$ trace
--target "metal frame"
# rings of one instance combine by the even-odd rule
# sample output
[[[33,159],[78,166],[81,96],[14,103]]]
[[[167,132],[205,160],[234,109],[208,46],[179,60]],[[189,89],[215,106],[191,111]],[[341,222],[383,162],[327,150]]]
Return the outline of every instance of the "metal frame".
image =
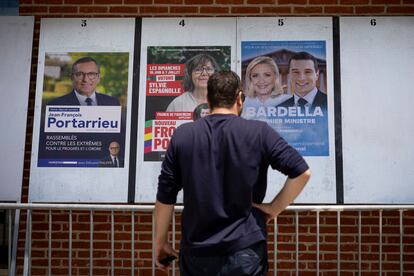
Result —
[[[52,223],[53,221],[52,210],[69,210],[69,247],[69,255],[68,274],[72,276],[72,223],[73,219],[72,210],[78,210],[89,211],[90,221],[90,267],[89,273],[93,276],[93,238],[94,224],[93,215],[95,210],[110,211],[111,223],[111,275],[115,275],[114,257],[114,226],[115,222],[114,211],[131,211],[131,276],[136,272],[135,263],[134,247],[135,237],[135,212],[153,212],[154,207],[153,205],[115,205],[93,204],[37,204],[29,203],[25,204],[9,203],[0,203],[0,209],[4,209],[9,210],[9,223],[10,223],[12,209],[19,213],[21,209],[27,211],[25,249],[23,271],[23,275],[30,275],[31,264],[32,210],[48,210],[48,275],[52,275],[51,261],[52,257]],[[319,265],[320,261],[319,255],[320,253],[320,212],[327,211],[333,211],[337,213],[337,275],[340,275],[341,233],[341,213],[344,211],[358,211],[358,265],[359,275],[361,275],[361,267],[362,219],[361,212],[366,211],[379,211],[379,252],[378,256],[379,268],[379,274],[382,274],[383,236],[383,211],[388,210],[399,210],[400,238],[400,275],[403,275],[404,262],[403,253],[403,244],[404,228],[403,221],[404,211],[409,210],[414,210],[414,205],[316,205],[296,206],[287,207],[287,211],[293,211],[295,218],[295,230],[296,256],[295,265],[296,275],[299,275],[299,212],[316,212],[316,249],[317,275],[320,271]],[[274,234],[273,243],[274,247],[273,258],[273,265],[274,275],[277,275],[277,253],[278,223],[276,217],[273,227]],[[174,212],[172,224],[171,243],[175,246],[176,227],[175,226],[175,214],[183,210],[183,206],[176,206]],[[155,235],[154,221],[154,213],[153,213],[152,234],[152,241],[154,241]],[[12,246],[11,241],[17,237],[13,237],[13,239],[9,238],[9,252],[12,252]],[[155,275],[155,266],[153,261],[152,266],[152,275]],[[174,263],[171,275],[175,275],[176,268]],[[152,256],[154,260],[154,242],[152,243]],[[9,270],[11,265],[16,260],[9,260]]]

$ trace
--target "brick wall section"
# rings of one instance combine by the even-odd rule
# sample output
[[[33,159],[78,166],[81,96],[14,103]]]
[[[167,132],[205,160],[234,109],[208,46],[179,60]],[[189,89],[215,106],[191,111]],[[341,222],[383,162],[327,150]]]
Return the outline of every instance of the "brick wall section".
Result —
[[[35,93],[40,23],[40,18],[51,17],[141,17],[254,16],[312,16],[365,15],[381,16],[396,15],[414,15],[414,0],[409,0],[20,0],[20,15],[28,15],[35,16],[35,26],[26,143],[25,163],[22,196],[23,202],[27,202]],[[277,265],[278,275],[295,275],[296,261],[296,252],[295,215],[291,212],[284,212],[278,219],[277,254]],[[111,261],[111,215],[107,212],[95,212],[93,216],[94,223],[93,238],[93,275],[110,275]],[[89,275],[90,237],[89,212],[78,212],[73,212],[72,241],[72,275]],[[357,275],[358,267],[358,212],[343,212],[341,216],[340,248],[341,252],[341,275]],[[134,216],[135,227],[134,240],[135,275],[151,275],[152,257],[152,218],[151,214],[137,212]],[[399,212],[383,212],[382,267],[383,275],[399,275],[399,255],[400,245]],[[321,212],[320,217],[320,275],[336,275],[337,263],[337,217],[335,212]],[[378,275],[379,241],[379,212],[362,212],[362,271],[364,275]],[[67,275],[68,262],[69,230],[68,211],[52,211],[52,275]],[[131,212],[115,212],[114,253],[115,275],[131,275]],[[316,213],[308,212],[300,214],[299,241],[299,265],[300,275],[316,275]],[[47,275],[48,258],[48,212],[36,210],[33,214],[32,251],[31,275]],[[414,274],[414,211],[404,213],[404,234],[403,239],[404,275]],[[22,211],[18,248],[17,275],[22,275],[24,254],[26,214]],[[273,226],[269,225],[269,246],[270,268],[273,269]],[[176,229],[180,231],[180,226],[177,222]],[[158,270],[156,275],[165,275]],[[178,233],[176,239],[180,238]]]
[[[113,234],[114,262],[114,275],[131,275],[132,216],[131,212],[114,212],[114,233],[111,232],[111,212],[98,211],[93,213],[93,275],[111,275],[111,238]],[[49,250],[48,238],[51,234],[51,267],[52,275],[68,275],[69,249],[69,211],[52,211],[51,233],[49,233],[49,213],[45,211],[35,211],[32,215],[33,220],[32,231],[32,253],[31,271],[32,275],[47,275]],[[296,267],[296,216],[294,212],[285,212],[278,218],[277,237],[277,275],[295,275]],[[90,263],[90,248],[91,233],[90,220],[91,212],[72,212],[72,275],[89,275]],[[300,275],[316,275],[317,267],[317,232],[315,212],[305,212],[299,214],[298,241],[298,267]],[[363,275],[379,275],[380,232],[378,211],[372,212],[362,212],[361,237],[361,266]],[[320,212],[319,243],[320,275],[336,275],[338,264],[337,247],[338,243],[337,212]],[[341,275],[357,275],[359,258],[358,247],[359,238],[358,229],[358,212],[343,212],[340,216],[341,223],[340,232],[340,261]],[[388,211],[383,213],[382,230],[382,267],[383,275],[399,275],[400,265],[400,232],[398,211]],[[152,257],[152,215],[148,213],[134,213],[134,275],[151,275]],[[403,245],[404,275],[414,274],[414,211],[404,212],[403,229]],[[270,275],[273,271],[274,232],[272,223],[268,228],[269,235],[268,239]],[[180,224],[176,225],[176,248],[179,248]],[[21,254],[24,244],[21,240],[19,244]],[[20,262],[18,275],[22,275],[22,267]],[[180,214],[176,214],[176,220],[180,221]],[[156,275],[163,275],[159,270]]]
[[[84,0],[20,0],[20,15],[35,15],[39,17],[49,16],[58,17],[112,17],[116,16],[120,17],[137,16],[246,16],[244,15],[259,16],[326,15],[410,15],[414,14],[414,1],[410,0]]]

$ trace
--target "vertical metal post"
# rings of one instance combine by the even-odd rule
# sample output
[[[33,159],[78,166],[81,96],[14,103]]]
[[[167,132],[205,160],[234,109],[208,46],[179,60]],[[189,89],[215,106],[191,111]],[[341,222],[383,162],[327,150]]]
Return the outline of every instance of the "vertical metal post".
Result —
[[[131,276],[134,276],[134,256],[135,247],[134,249],[135,236],[134,238],[135,230],[134,212],[132,209],[131,214]]]
[[[72,274],[72,211],[70,208],[69,213],[69,246],[68,244],[69,250],[69,263],[68,261],[69,268],[68,272],[69,276],[73,275]]]
[[[175,216],[175,209],[173,209],[172,224],[172,246],[174,250],[175,248],[175,240],[176,228],[175,221],[176,223]],[[172,275],[175,276],[175,262],[172,262]]]
[[[16,271],[17,247],[17,242],[19,235],[20,212],[20,209],[14,209],[13,215],[11,214],[10,215],[12,218],[14,215],[14,220],[12,219],[13,224],[10,223],[10,228],[14,229],[11,232],[12,234],[9,236],[14,238],[10,238],[11,246],[11,252],[10,250],[11,256],[10,261],[9,276],[13,276],[16,275]],[[10,214],[11,212],[11,210],[10,209]]]
[[[358,275],[360,275],[362,274],[361,270],[362,270],[362,233],[362,220],[361,211],[358,211]]]
[[[90,259],[90,268],[89,272],[90,276],[93,276],[93,228],[94,230],[93,223],[93,210],[90,210]]]
[[[9,272],[8,276],[12,276],[16,275],[16,265],[18,241],[19,226],[20,220],[20,209],[15,209],[13,214],[14,218],[14,223],[12,218],[13,226],[14,227],[9,226],[12,228],[12,236],[11,255]],[[11,222],[10,225],[12,225]]]
[[[340,254],[341,254],[340,247],[340,238],[341,232],[340,228],[341,224],[341,220],[340,216],[341,212],[339,211],[337,211],[337,275],[340,276],[340,269],[341,271],[340,264],[340,259],[341,261]]]
[[[111,276],[114,276],[114,212],[115,211],[111,210]]]
[[[277,221],[277,217],[275,217],[274,222],[274,237],[273,246],[274,244],[273,259],[274,263],[273,264],[274,271],[273,275],[276,276],[277,274],[277,244],[278,232]]]
[[[296,234],[296,275],[299,275],[299,215],[298,211],[295,211],[295,218],[296,226],[295,224],[296,232],[295,230]]]
[[[399,210],[400,216],[400,251],[400,276],[404,275],[403,274],[404,267],[403,264],[403,237],[404,233],[403,222],[403,212],[405,212],[401,209]]]
[[[8,219],[8,269],[9,273],[11,271],[12,249],[12,229],[12,214],[11,216],[12,211],[10,208],[8,211],[7,209]]]
[[[152,276],[155,276],[155,212],[153,212],[152,215]]]
[[[320,236],[320,211],[316,211],[316,215],[317,215],[316,219],[317,233],[317,266],[317,275],[319,275],[320,259],[319,254],[320,256],[320,240],[319,242]]]
[[[53,210],[49,209],[48,216],[48,275],[50,276],[52,275],[51,268],[51,257],[52,245],[51,247],[52,241],[52,211]]]
[[[31,260],[31,244],[32,220],[32,210],[28,208],[27,213],[26,228],[25,245],[24,264],[23,271],[23,275],[25,276],[29,276],[30,274]]]
[[[382,239],[383,235],[382,230],[382,220],[383,220],[382,216],[383,210],[379,210],[379,236],[380,234],[379,241],[379,275],[382,275]]]

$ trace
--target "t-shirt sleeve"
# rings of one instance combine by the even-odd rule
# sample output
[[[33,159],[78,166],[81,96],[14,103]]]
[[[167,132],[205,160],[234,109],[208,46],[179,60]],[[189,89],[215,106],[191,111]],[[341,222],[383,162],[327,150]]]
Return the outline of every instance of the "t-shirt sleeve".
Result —
[[[164,204],[175,204],[176,202],[178,192],[182,189],[181,182],[180,171],[176,154],[175,145],[174,134],[167,149],[164,161],[162,162],[161,171],[158,179],[157,200]]]
[[[269,126],[266,123],[262,130],[264,150],[269,162],[270,166],[274,169],[279,171],[286,175],[290,178],[294,178],[300,175],[306,171],[309,167],[306,162],[300,154],[292,147],[274,130]]]
[[[172,112],[176,111],[176,107],[175,98],[168,106],[166,110],[166,112]]]

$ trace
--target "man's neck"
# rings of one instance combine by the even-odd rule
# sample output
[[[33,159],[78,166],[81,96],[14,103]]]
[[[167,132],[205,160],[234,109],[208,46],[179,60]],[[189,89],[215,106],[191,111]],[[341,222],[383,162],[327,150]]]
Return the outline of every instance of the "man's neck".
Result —
[[[214,107],[210,114],[231,114],[238,115],[238,112],[236,107],[234,106],[230,108],[216,107],[215,109]]]
[[[243,103],[241,96],[242,95],[241,92],[240,92],[236,99],[235,103],[232,106],[228,107],[211,107],[211,106],[210,102],[209,105],[211,108],[211,113],[209,114],[233,114],[238,116],[240,115],[242,111]]]
[[[94,91],[88,94],[86,93],[80,93],[79,91],[75,90],[74,89],[75,93],[76,93],[81,96],[86,97],[90,97],[96,92]]]
[[[316,94],[317,90],[316,86],[315,88],[314,86],[311,90],[304,92],[300,93],[296,91],[295,93],[298,97],[303,98],[304,98],[308,95],[313,92]]]
[[[197,89],[195,88],[192,93],[194,98],[198,101],[196,102],[202,103],[206,102],[207,89],[205,88],[201,88]]]

